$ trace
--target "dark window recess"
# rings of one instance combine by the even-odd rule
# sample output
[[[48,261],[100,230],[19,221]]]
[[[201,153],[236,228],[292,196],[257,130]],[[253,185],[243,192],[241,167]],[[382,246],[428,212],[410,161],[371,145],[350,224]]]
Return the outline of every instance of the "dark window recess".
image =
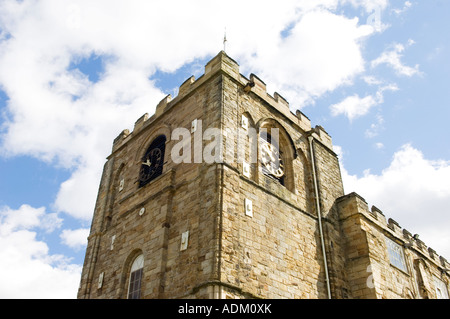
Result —
[[[157,177],[161,175],[163,170],[165,149],[166,138],[164,135],[160,135],[152,142],[144,155],[141,160],[141,165],[139,175],[139,188],[145,185]]]

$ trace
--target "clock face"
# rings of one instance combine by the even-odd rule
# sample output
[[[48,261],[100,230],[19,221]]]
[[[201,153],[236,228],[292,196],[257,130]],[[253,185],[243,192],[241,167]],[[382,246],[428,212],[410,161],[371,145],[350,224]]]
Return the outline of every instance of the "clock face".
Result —
[[[270,143],[262,139],[261,152],[261,161],[263,168],[263,172],[273,176],[278,179],[284,176],[284,165],[277,147]]]
[[[147,182],[159,171],[162,166],[163,158],[163,151],[159,148],[153,148],[144,156],[142,160],[139,178],[140,178],[141,183]]]

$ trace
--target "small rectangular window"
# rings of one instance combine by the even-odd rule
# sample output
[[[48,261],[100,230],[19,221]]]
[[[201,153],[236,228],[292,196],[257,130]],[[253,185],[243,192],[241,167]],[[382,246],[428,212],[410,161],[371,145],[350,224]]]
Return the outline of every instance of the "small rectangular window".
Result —
[[[390,239],[386,237],[386,242],[389,258],[391,265],[392,265],[401,270],[407,273],[407,269],[403,250],[402,246],[401,246]]]

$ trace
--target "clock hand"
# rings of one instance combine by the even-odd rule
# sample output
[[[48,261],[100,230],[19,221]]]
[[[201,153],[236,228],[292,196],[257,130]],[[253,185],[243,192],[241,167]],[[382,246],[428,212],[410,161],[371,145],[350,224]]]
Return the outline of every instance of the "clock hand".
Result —
[[[272,151],[270,154],[271,161],[273,162],[277,159],[274,153]]]
[[[145,165],[150,167],[151,165],[150,159],[147,159],[147,161],[142,163],[142,165]]]

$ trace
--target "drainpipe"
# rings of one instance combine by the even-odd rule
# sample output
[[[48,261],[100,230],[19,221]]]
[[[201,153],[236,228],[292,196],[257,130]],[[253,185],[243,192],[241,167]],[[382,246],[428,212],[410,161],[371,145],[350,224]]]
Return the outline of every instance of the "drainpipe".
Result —
[[[314,184],[317,210],[318,216],[319,231],[324,263],[324,268],[325,272],[327,289],[328,299],[331,299],[331,292],[329,276],[326,253],[325,248],[324,238],[322,226],[322,218],[319,199],[319,195],[317,181],[315,163],[315,157],[313,147],[313,135],[308,137],[310,147],[312,167]]]

